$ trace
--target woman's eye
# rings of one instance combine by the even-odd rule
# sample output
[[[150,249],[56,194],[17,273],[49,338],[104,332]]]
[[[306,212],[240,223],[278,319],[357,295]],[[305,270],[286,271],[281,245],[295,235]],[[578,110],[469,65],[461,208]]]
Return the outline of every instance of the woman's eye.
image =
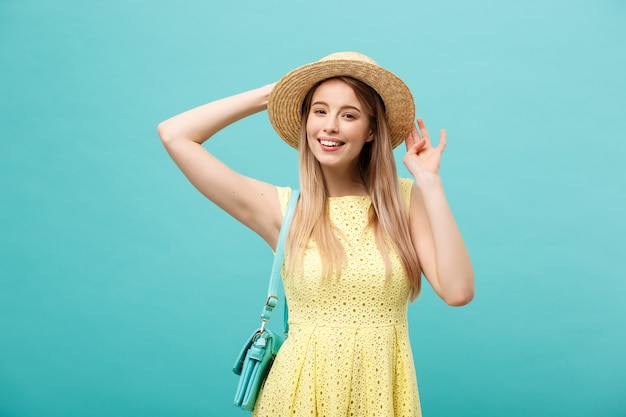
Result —
[[[347,113],[343,115],[345,116],[344,117],[348,119],[353,119],[356,117],[353,114]]]
[[[313,112],[315,114],[321,114],[321,115],[325,114],[325,111],[322,109],[314,109]]]

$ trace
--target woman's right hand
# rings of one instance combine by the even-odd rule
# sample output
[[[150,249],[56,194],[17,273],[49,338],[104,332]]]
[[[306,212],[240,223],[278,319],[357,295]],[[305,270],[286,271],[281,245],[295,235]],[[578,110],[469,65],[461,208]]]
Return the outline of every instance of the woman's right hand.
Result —
[[[265,98],[265,109],[267,109],[267,100],[273,89],[276,84],[277,83],[272,83],[264,86],[259,89],[261,91]]]

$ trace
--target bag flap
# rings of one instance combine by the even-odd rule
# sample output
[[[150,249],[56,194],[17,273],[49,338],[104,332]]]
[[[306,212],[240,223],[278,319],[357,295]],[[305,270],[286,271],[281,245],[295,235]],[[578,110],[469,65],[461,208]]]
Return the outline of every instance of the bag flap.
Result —
[[[261,329],[255,330],[252,334],[246,341],[242,347],[237,357],[233,366],[233,371],[235,374],[240,375],[242,370],[245,358],[249,349],[253,342],[255,337]]]

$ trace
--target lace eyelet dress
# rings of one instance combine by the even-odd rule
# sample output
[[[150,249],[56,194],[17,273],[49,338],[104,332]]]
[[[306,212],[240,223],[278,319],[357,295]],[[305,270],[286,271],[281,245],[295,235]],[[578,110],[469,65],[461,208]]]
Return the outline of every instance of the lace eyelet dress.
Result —
[[[420,417],[421,412],[413,359],[408,335],[407,314],[409,287],[400,259],[395,252],[390,253],[392,275],[386,280],[384,262],[378,250],[372,231],[367,227],[368,213],[371,201],[369,196],[348,196],[329,198],[329,211],[331,222],[345,234],[340,239],[346,251],[347,262],[339,277],[329,280],[321,280],[321,264],[313,241],[306,250],[303,277],[285,277],[283,281],[289,307],[289,335],[278,354],[255,406],[253,417],[305,416],[310,417],[390,417]],[[408,211],[412,181],[400,178],[400,187]],[[278,187],[283,214],[292,189]]]

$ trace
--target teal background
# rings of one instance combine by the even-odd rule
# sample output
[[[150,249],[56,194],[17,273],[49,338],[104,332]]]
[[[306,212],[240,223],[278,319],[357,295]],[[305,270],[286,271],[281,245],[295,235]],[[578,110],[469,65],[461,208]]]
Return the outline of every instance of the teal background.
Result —
[[[245,415],[230,404],[237,380],[230,368],[242,341],[258,322],[272,256],[267,244],[205,200],[186,181],[166,155],[155,132],[158,122],[190,107],[274,81],[293,68],[335,51],[354,50],[366,53],[403,78],[415,93],[418,111],[434,133],[444,126],[449,133],[442,171],[450,201],[473,258],[478,283],[474,303],[461,309],[446,307],[428,287],[410,309],[410,327],[424,416],[626,416],[626,315],[624,158],[626,154],[626,2],[619,0],[553,0],[514,2],[492,0],[388,1],[154,1],[0,0],[0,416],[204,416]],[[278,140],[263,112],[227,129],[207,145],[239,172],[281,185],[297,186],[296,153]]]

